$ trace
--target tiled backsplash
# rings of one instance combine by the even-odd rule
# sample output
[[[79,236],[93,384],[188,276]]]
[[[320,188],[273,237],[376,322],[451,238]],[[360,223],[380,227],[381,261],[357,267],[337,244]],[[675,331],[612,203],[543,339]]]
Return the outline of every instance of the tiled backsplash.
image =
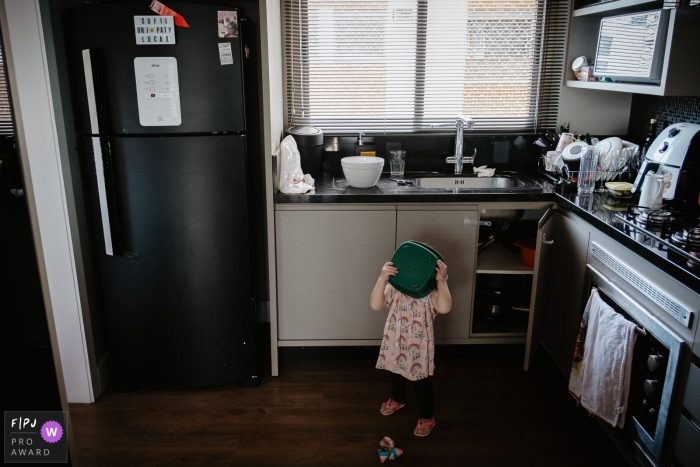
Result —
[[[376,156],[386,157],[388,143],[399,143],[401,149],[406,151],[406,171],[434,170],[449,173],[451,166],[445,162],[445,158],[454,155],[454,136],[442,135],[403,135],[366,137],[363,138],[366,144],[376,145]],[[476,166],[485,165],[502,169],[531,168],[535,166],[538,154],[533,149],[534,136],[531,134],[519,136],[493,136],[465,135],[463,155],[472,155],[476,147],[477,151],[475,162]],[[356,137],[348,136],[346,137],[324,137],[324,169],[341,168],[340,161],[343,157],[354,156]]]
[[[650,120],[654,118],[658,120],[657,131],[661,131],[669,125],[682,122],[700,124],[700,96],[672,96],[664,97],[634,94],[632,100],[628,133],[629,140],[638,144],[642,143],[648,131]]]

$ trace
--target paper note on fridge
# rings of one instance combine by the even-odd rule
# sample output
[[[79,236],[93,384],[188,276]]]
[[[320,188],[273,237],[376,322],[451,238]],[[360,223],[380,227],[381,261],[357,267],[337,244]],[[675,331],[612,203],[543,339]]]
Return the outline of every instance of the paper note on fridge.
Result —
[[[232,48],[230,42],[218,43],[219,49],[220,62],[222,66],[223,65],[233,64]]]
[[[181,122],[181,113],[177,61],[175,57],[136,57],[134,62],[139,118],[141,126],[179,126]]]

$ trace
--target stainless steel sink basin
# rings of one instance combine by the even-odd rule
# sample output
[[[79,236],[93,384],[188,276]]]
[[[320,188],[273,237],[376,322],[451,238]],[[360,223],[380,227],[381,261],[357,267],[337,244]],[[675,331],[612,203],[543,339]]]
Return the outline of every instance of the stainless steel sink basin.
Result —
[[[499,176],[481,178],[472,176],[445,176],[441,177],[418,177],[413,180],[416,187],[431,189],[454,189],[477,190],[494,190],[515,189],[524,187],[526,185],[522,181],[514,178]]]

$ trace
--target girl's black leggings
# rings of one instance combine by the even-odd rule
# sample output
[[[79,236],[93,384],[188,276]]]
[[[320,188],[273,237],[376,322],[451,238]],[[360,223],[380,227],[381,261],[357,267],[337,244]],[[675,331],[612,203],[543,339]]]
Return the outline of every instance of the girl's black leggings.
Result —
[[[433,418],[434,406],[434,398],[432,382],[432,376],[412,382],[418,400],[420,413],[420,418],[429,419]],[[405,377],[391,372],[391,381],[392,399],[396,402],[402,403],[405,399],[408,381]]]

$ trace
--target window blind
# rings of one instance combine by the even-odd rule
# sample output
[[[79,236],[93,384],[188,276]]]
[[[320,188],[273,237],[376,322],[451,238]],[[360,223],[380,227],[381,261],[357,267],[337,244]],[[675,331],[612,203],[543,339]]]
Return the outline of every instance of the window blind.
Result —
[[[294,125],[308,124],[322,128],[327,134],[344,134],[360,130],[372,133],[387,133],[445,131],[430,125],[453,124],[457,114],[473,117],[476,131],[530,131],[555,127],[559,87],[561,82],[569,3],[543,0],[285,0],[285,57],[287,121]]]
[[[0,42],[0,136],[10,136],[14,134],[13,122],[9,95],[4,53],[2,42]]]

